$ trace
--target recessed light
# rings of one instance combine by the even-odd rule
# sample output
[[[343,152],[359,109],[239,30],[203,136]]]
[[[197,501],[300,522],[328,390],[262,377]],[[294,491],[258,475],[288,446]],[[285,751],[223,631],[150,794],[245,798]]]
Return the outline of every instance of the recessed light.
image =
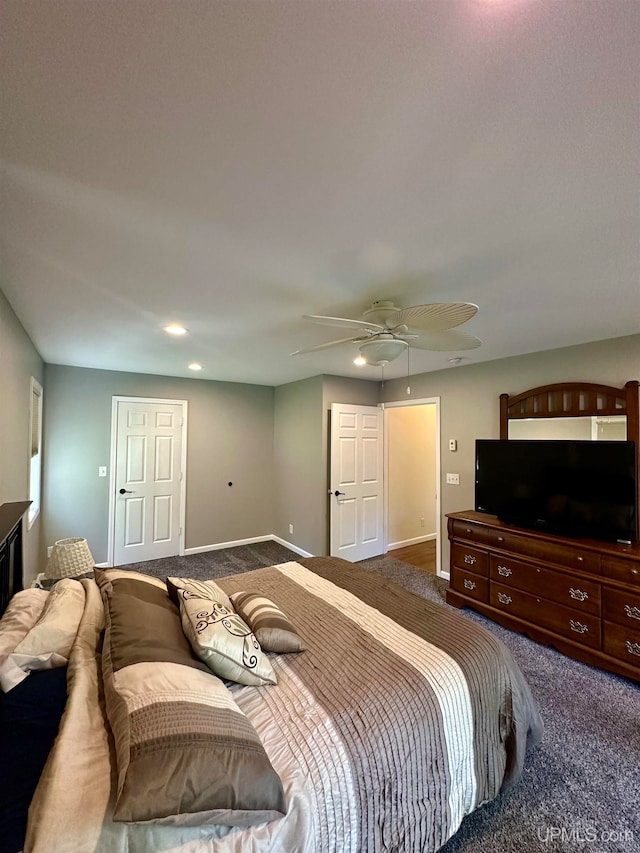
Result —
[[[188,364],[188,369],[195,371],[199,371],[203,369],[203,365],[195,362]]]
[[[362,366],[367,364],[366,360],[362,355],[358,355],[353,361],[354,365]]]
[[[175,336],[182,336],[187,334],[187,329],[182,326],[178,324],[170,324],[162,328],[168,334]]]

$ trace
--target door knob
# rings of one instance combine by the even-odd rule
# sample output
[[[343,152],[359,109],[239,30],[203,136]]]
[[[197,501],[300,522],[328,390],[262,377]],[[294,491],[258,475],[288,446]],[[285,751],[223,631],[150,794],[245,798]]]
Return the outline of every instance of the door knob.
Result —
[[[344,496],[345,494],[345,493],[338,490],[335,490],[334,493],[335,497]]]
[[[121,495],[134,493],[133,491],[127,490],[123,488],[122,487],[119,491],[119,492]]]

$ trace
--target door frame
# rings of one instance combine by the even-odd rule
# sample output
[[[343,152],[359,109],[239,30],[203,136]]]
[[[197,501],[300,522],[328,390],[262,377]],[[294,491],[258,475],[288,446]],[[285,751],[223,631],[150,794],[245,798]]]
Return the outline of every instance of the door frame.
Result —
[[[181,448],[180,471],[180,531],[178,545],[179,549],[178,556],[183,556],[185,549],[186,507],[186,487],[187,433],[188,400],[142,397],[136,396],[117,396],[112,396],[109,485],[108,536],[107,559],[107,567],[113,567],[115,544],[115,509],[116,475],[117,425],[118,407],[119,403],[147,403],[165,405],[179,405],[182,409]]]
[[[425,405],[435,405],[435,479],[436,487],[435,504],[436,526],[436,576],[448,578],[448,574],[442,574],[442,551],[441,532],[442,528],[441,509],[441,434],[440,411],[440,397],[423,398],[382,403],[384,428],[383,432],[384,450],[384,462],[383,466],[384,476],[384,539],[385,553],[387,553],[388,535],[389,494],[388,490],[389,476],[389,436],[387,409],[401,407]]]

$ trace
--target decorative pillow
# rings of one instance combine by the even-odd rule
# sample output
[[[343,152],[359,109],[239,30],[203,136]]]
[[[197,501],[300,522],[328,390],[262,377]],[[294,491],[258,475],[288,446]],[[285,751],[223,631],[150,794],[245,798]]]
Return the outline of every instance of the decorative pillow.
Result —
[[[213,582],[189,582],[184,579],[167,578],[167,585],[172,594],[178,597],[183,630],[196,655],[207,664],[216,675],[238,683],[257,686],[275,684],[277,680],[271,664],[248,626],[235,612],[227,595]]]
[[[230,826],[251,826],[284,815],[286,806],[282,785],[253,726],[237,706],[226,686],[195,658],[181,628],[179,612],[168,597],[167,590],[137,574],[121,572],[119,577],[108,577],[108,572],[95,572],[105,603],[106,626],[102,660],[107,714],[116,745],[117,797],[114,815],[115,821],[155,822],[181,826],[215,824]]]
[[[195,596],[205,599],[216,601],[224,605],[229,611],[233,611],[229,596],[213,580],[203,581],[187,578],[175,577],[166,577],[166,583],[170,598],[179,608],[180,602],[179,589],[185,589]]]
[[[258,594],[254,593],[241,591],[231,595],[230,598],[234,608],[240,617],[248,624],[264,651],[280,653],[300,652],[305,648],[296,630],[285,614],[270,600]]]
[[[48,594],[39,619],[0,666],[0,686],[6,693],[26,678],[29,672],[66,666],[84,610],[85,600],[85,593],[80,581],[65,579],[58,582],[53,590]]]

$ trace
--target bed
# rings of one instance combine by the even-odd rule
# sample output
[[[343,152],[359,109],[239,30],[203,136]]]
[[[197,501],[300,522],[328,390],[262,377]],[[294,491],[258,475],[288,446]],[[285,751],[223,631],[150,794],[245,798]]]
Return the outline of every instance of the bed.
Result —
[[[228,683],[229,693],[256,733],[284,790],[284,813],[252,826],[223,823],[115,819],[119,752],[105,707],[102,649],[105,608],[96,582],[83,579],[84,610],[68,662],[68,698],[57,736],[30,806],[25,853],[144,853],[148,851],[238,851],[308,853],[438,850],[457,830],[465,816],[518,782],[528,747],[540,740],[542,728],[536,703],[517,664],[497,638],[463,616],[406,591],[382,577],[350,563],[332,558],[315,558],[256,570],[216,581],[226,593],[255,592],[275,602],[295,624],[306,649],[296,654],[268,655],[278,684],[257,687]],[[154,807],[153,783],[133,797]]]

